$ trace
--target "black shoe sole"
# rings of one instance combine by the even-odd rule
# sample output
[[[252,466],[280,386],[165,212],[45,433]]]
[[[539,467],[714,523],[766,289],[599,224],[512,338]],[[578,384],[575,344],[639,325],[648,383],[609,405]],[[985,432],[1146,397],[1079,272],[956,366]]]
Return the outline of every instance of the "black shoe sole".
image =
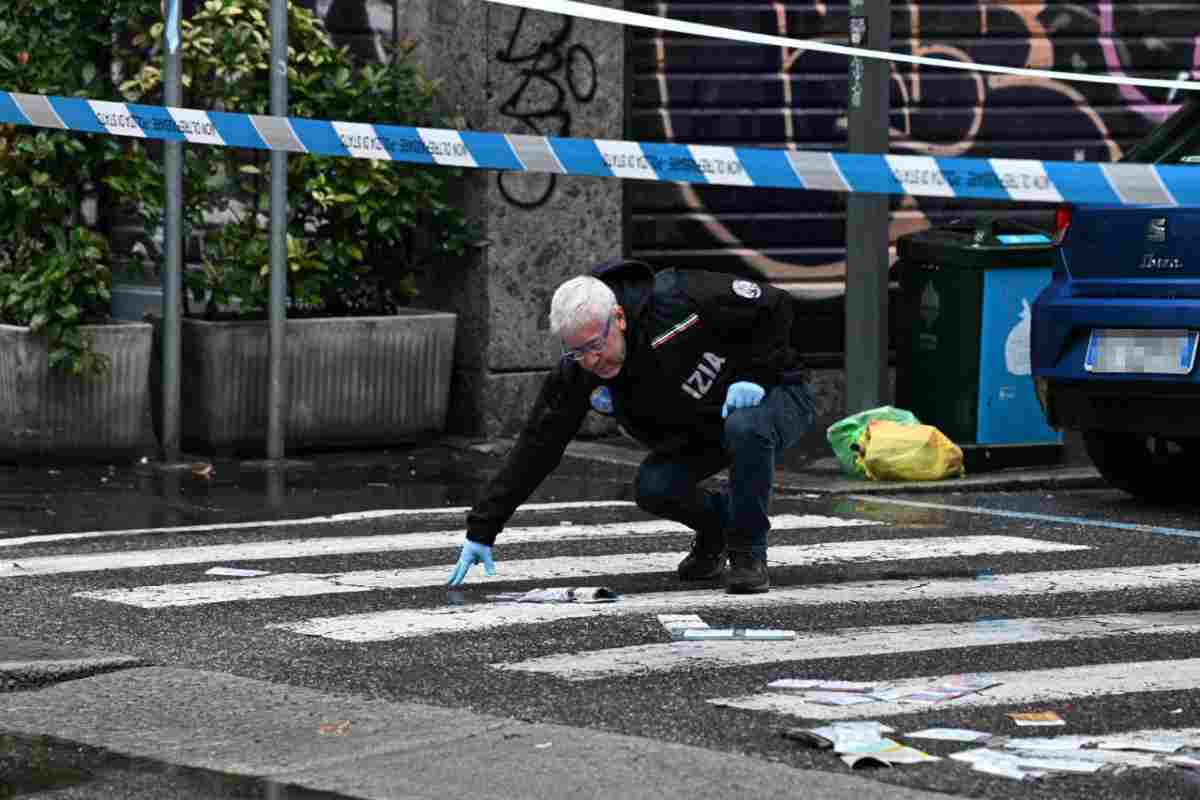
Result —
[[[765,584],[752,585],[740,584],[732,584],[726,586],[726,594],[754,594],[767,593],[770,588],[770,583]]]

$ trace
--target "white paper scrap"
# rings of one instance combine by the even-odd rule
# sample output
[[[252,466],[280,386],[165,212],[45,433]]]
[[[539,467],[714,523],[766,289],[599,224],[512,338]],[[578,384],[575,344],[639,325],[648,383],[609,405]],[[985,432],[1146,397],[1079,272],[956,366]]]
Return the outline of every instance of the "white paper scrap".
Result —
[[[874,741],[853,743],[836,750],[842,756],[842,760],[852,767],[864,758],[875,759],[887,765],[900,764],[910,764],[942,760],[937,757],[887,738],[881,738]]]
[[[853,748],[869,742],[876,742],[882,739],[882,734],[894,732],[891,727],[876,721],[856,721],[854,722],[843,722],[812,729],[816,733],[830,740],[835,750],[844,750]]]
[[[835,680],[813,679],[779,679],[769,683],[767,688],[782,691],[819,691],[857,693],[869,693],[875,689],[875,685],[870,683]]]
[[[1031,751],[1050,751],[1077,750],[1094,741],[1095,737],[1084,735],[1065,735],[1052,737],[1011,737],[1005,740],[1004,745],[1005,749]]]
[[[657,619],[673,638],[680,638],[685,630],[694,629],[706,629],[710,626],[695,614],[658,614]]]
[[[504,602],[541,603],[607,603],[619,600],[619,594],[606,587],[560,587],[545,589],[535,589],[524,592],[513,592],[488,595],[488,599]]]
[[[690,628],[683,631],[681,638],[688,641],[733,640],[762,641],[780,641],[795,640],[795,630],[771,629],[727,628],[718,629],[712,628]]]
[[[270,574],[270,572],[262,570],[225,567],[212,567],[203,574],[210,575],[228,577],[256,577]]]
[[[1174,753],[1185,747],[1188,743],[1188,738],[1181,736],[1167,736],[1119,736],[1100,739],[1096,744],[1098,749],[1107,750],[1123,750],[1142,751],[1154,753]]]
[[[947,741],[974,742],[989,739],[992,734],[985,732],[975,731],[966,729],[946,728],[931,728],[904,734],[904,738],[917,738]]]
[[[1015,757],[1009,754],[985,748],[981,748],[950,754],[950,759],[969,763],[975,771],[1016,780],[1040,777],[1046,773],[1038,771],[1022,769]]]
[[[803,695],[804,699],[815,704],[838,706],[845,706],[879,702],[874,698],[868,695],[846,692],[808,692]]]

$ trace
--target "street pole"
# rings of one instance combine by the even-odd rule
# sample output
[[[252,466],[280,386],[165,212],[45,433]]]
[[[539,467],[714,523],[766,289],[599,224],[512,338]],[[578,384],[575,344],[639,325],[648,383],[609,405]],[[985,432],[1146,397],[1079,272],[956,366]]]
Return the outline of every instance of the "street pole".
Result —
[[[270,154],[270,274],[268,419],[266,448],[269,461],[284,458],[286,395],[286,364],[285,360],[287,252],[287,153],[274,148]],[[270,70],[270,114],[277,117],[287,116],[288,94],[287,75],[288,15],[287,0],[272,0],[270,14],[271,43]]]
[[[181,392],[180,368],[181,354],[182,218],[182,186],[183,142],[167,140],[164,144],[165,215],[164,226],[164,249],[165,261],[162,277],[162,424],[161,435],[162,458],[165,463],[176,463],[180,457]],[[165,106],[181,107],[181,56],[179,50],[179,0],[169,0],[163,5],[166,12],[163,83]]]
[[[888,335],[889,199],[887,195],[851,193],[847,198],[845,324],[846,413],[852,413],[886,404],[890,395],[888,380]],[[854,153],[886,153],[888,149],[889,111],[889,62],[879,59],[867,59],[855,56],[850,60],[848,116],[848,151]],[[890,0],[850,0],[850,41],[852,45],[887,52],[891,43]]]

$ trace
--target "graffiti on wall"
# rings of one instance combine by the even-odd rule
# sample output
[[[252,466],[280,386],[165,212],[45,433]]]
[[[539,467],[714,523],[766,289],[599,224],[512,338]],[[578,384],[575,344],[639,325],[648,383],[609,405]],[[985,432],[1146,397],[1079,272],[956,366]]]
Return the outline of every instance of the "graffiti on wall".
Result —
[[[572,106],[591,103],[599,84],[595,57],[584,44],[571,41],[574,19],[562,16],[557,26],[539,30],[530,24],[526,9],[521,8],[507,37],[507,45],[495,54],[495,62],[518,73],[516,87],[499,103],[499,113],[516,123],[516,132],[564,137],[572,136]],[[557,178],[554,174],[535,176],[500,172],[497,177],[499,191],[509,203],[520,208],[533,209],[543,205],[553,196]]]
[[[1173,92],[894,64],[890,68],[891,115],[889,130],[891,152],[927,155],[1113,161],[1177,107],[1180,98]],[[647,32],[633,54],[638,88],[634,124],[637,138],[829,150],[845,146],[849,83],[847,59],[831,54],[708,42],[703,50],[683,37]],[[967,0],[952,5],[892,2],[893,51],[973,63],[1163,78],[1200,76],[1200,38],[1181,16],[1200,22],[1200,14],[1181,1],[1176,10],[1103,0],[1058,4],[1033,0]],[[633,198],[634,216],[649,221],[634,228],[634,252],[671,255],[673,250],[718,268],[762,275],[810,300],[841,296],[844,273],[844,196],[803,192],[786,193],[680,185],[677,206],[664,201],[659,190],[643,190]],[[644,12],[786,36],[846,43],[849,35],[846,5],[809,1],[748,3],[734,12],[666,2],[638,4]],[[890,238],[926,228],[965,209],[963,200],[894,198]],[[788,221],[786,238],[746,220],[754,212]],[[713,120],[718,108],[728,109],[725,123]]]

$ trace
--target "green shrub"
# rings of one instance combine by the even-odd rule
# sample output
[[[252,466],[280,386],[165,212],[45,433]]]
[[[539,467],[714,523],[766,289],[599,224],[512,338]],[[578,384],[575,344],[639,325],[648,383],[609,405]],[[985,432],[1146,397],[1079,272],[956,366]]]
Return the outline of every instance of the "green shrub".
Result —
[[[34,332],[49,337],[51,363],[73,374],[92,374],[104,371],[107,362],[93,350],[78,326],[108,318],[111,277],[108,240],[82,212],[86,198],[94,196],[117,163],[122,145],[111,137],[0,124],[0,322],[29,326]],[[88,3],[65,3],[46,0],[8,0],[0,5],[0,87],[26,93],[111,99],[115,93],[110,70],[112,41],[144,4],[127,0],[94,0]]]
[[[414,276],[446,256],[464,253],[469,231],[462,215],[450,202],[447,194],[457,171],[381,161],[288,154],[288,293],[294,313],[391,313],[415,294]],[[269,304],[269,152],[185,145],[184,172],[184,226],[190,241],[198,241],[200,269],[189,270],[184,278],[194,301],[205,301],[208,316],[231,304],[244,316],[262,316]],[[411,45],[386,64],[356,65],[348,49],[335,47],[320,21],[303,7],[289,6],[289,115],[342,121],[432,124],[435,88],[408,58]],[[269,113],[269,0],[208,0],[182,25],[183,105],[193,108],[260,114]],[[148,232],[162,226],[162,173],[155,143],[137,143],[126,172],[108,182],[121,193],[138,199]],[[155,62],[139,61],[130,54],[121,90],[128,101],[161,103],[161,72]],[[143,48],[160,39],[162,24],[157,22],[132,40]],[[155,242],[148,238],[140,252],[151,261],[159,258]]]

